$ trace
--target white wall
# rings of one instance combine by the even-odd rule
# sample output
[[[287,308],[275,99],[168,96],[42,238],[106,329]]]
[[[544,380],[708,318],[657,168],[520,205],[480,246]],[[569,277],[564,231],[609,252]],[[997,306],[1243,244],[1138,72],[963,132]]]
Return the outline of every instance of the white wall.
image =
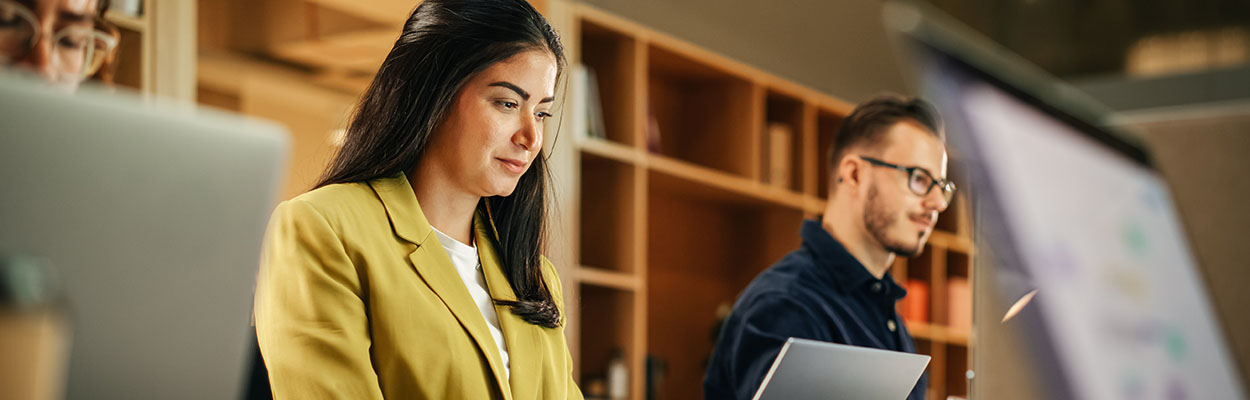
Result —
[[[756,1],[726,0],[579,0],[585,3],[631,20],[850,102],[858,102],[881,90],[889,90],[904,93],[906,88],[901,73],[894,60],[881,20],[881,0],[778,0]]]

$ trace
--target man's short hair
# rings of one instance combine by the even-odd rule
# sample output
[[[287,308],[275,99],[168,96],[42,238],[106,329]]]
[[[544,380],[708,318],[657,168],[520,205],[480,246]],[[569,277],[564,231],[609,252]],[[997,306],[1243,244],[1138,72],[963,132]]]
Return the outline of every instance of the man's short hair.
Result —
[[[910,120],[920,124],[940,140],[945,141],[944,132],[940,116],[934,107],[926,101],[915,97],[909,97],[891,93],[882,93],[857,106],[850,115],[843,119],[827,159],[831,180],[837,173],[837,166],[850,149],[860,147],[873,147],[881,145],[889,128],[899,122]]]

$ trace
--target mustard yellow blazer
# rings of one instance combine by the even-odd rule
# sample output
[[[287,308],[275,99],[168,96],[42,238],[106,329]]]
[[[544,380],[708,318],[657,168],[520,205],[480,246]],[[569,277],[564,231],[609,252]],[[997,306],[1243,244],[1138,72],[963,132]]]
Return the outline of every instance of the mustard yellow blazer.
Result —
[[[424,216],[406,176],[400,175],[364,183],[336,184],[317,189],[280,204],[273,214],[267,233],[254,310],[260,348],[268,369],[273,392],[276,399],[582,399],[571,375],[572,362],[562,327],[551,329],[529,324],[501,305],[496,308],[510,358],[511,378],[506,377],[499,352],[483,317]],[[495,299],[516,300],[489,239],[489,222],[479,214],[474,219],[476,241],[489,294]],[[550,289],[563,315],[562,289],[554,268],[544,257],[543,268]]]

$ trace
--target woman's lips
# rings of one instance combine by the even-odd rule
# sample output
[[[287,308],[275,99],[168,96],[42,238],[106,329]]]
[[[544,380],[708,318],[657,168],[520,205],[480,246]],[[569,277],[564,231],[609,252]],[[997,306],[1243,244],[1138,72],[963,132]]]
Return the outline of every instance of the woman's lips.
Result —
[[[526,168],[526,163],[522,161],[514,159],[501,158],[497,158],[497,159],[507,171],[516,174],[520,174],[524,172]]]

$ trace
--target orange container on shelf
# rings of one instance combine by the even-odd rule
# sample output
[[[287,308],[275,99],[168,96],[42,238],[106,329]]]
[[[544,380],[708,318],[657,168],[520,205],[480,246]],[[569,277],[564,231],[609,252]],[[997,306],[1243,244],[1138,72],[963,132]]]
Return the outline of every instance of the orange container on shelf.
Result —
[[[948,320],[951,329],[967,332],[971,330],[972,312],[972,297],[970,284],[968,278],[954,277],[949,279],[947,284],[948,290]]]
[[[908,279],[904,286],[907,291],[906,297],[899,302],[899,312],[907,322],[927,323],[929,320],[929,291],[929,284],[925,281],[914,279]]]

